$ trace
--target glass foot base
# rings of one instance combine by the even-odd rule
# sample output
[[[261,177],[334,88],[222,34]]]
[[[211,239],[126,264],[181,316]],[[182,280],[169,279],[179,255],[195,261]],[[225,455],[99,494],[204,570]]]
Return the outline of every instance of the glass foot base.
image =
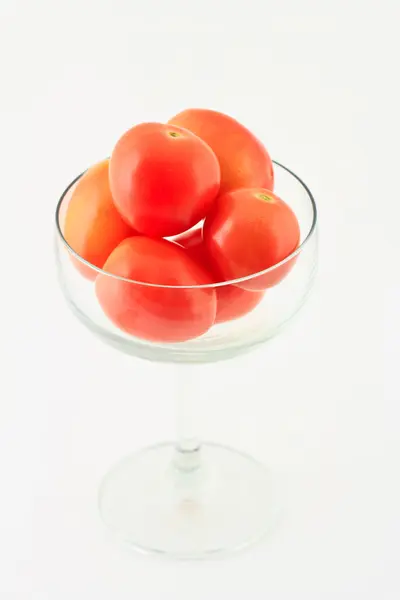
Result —
[[[143,450],[119,462],[105,477],[99,490],[99,507],[103,521],[118,538],[139,550],[163,554],[181,558],[204,558],[241,549],[258,540],[271,528],[277,517],[277,503],[274,497],[271,475],[265,467],[250,457],[232,449],[214,444],[203,444],[196,457],[191,451],[190,456],[176,452],[174,444],[161,444]]]

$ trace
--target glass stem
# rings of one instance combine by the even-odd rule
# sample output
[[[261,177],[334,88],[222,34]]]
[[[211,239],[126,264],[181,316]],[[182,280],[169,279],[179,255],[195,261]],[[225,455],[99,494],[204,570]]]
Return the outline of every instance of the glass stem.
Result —
[[[193,367],[186,365],[182,365],[178,367],[176,374],[176,416],[177,438],[175,456],[175,465],[179,470],[186,471],[192,471],[198,468],[200,464],[201,445],[197,433],[198,420],[196,416],[195,404],[194,383],[196,381]]]

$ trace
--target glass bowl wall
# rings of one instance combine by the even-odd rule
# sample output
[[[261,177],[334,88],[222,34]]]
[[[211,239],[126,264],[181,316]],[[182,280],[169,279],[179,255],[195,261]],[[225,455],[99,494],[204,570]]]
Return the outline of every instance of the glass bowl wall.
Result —
[[[316,219],[316,206],[310,191],[297,175],[279,163],[274,162],[275,172],[275,193],[287,202],[296,214],[300,225],[301,241],[293,266],[288,275],[278,284],[268,289],[262,301],[253,311],[238,319],[213,326],[207,333],[193,340],[176,343],[156,343],[136,338],[118,329],[104,314],[96,296],[94,283],[82,276],[71,258],[85,263],[86,267],[104,273],[90,266],[69,247],[63,236],[63,223],[65,212],[78,178],[70,184],[63,194],[58,204],[56,216],[56,253],[59,278],[65,297],[76,316],[94,333],[106,342],[126,353],[154,361],[177,362],[211,362],[232,357],[264,342],[276,334],[280,329],[298,310],[304,302],[311,287],[315,275],[317,250]],[[147,285],[139,282],[129,282],[128,285],[137,286]],[[187,288],[185,293],[195,293],[195,288]],[[264,272],[265,273],[278,269],[278,265]],[[228,285],[232,282],[214,285]]]

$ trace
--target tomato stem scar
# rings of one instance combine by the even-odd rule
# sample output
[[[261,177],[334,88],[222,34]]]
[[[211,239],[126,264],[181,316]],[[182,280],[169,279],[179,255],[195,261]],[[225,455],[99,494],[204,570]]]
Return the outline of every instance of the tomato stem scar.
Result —
[[[274,202],[274,198],[266,194],[262,194],[262,193],[257,195],[258,198],[268,202]]]

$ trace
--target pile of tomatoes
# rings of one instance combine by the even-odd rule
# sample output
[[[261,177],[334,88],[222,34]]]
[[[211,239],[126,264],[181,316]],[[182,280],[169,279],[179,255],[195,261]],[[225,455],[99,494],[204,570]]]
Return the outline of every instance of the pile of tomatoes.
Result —
[[[83,276],[94,281],[97,298],[105,314],[118,328],[131,335],[154,342],[181,342],[201,336],[215,324],[241,317],[253,309],[261,300],[266,290],[283,279],[293,265],[293,259],[266,273],[252,277],[287,258],[299,246],[300,234],[297,218],[289,206],[273,193],[274,177],[272,161],[266,149],[252,133],[233,118],[215,111],[203,109],[189,109],[178,114],[167,123],[144,123],[131,128],[118,141],[110,158],[90,167],[77,183],[67,208],[63,234],[70,247],[84,260],[106,272],[102,274],[75,258],[74,263]],[[234,284],[212,285],[232,280]]]

